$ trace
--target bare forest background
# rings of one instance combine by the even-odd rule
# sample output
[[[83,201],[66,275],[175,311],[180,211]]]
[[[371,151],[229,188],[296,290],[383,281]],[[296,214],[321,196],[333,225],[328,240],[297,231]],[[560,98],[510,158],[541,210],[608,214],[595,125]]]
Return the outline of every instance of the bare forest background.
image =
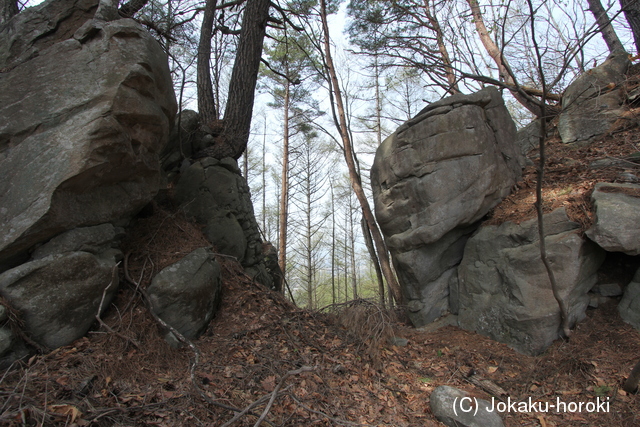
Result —
[[[640,44],[640,1],[562,0],[351,0],[272,0],[131,0],[118,6],[121,15],[136,19],[148,28],[167,52],[180,110],[197,109],[201,120],[222,143],[212,148],[211,155],[237,157],[251,190],[255,213],[265,241],[272,242],[279,252],[279,263],[286,276],[285,293],[299,305],[315,309],[356,298],[373,298],[388,305],[402,300],[381,235],[373,216],[369,172],[377,146],[401,124],[414,116],[428,103],[456,93],[471,93],[488,84],[500,87],[516,124],[521,128],[536,117],[550,119],[559,112],[560,94],[578,75],[603,62],[611,53],[635,55]],[[0,24],[20,10],[37,3],[0,0]]]

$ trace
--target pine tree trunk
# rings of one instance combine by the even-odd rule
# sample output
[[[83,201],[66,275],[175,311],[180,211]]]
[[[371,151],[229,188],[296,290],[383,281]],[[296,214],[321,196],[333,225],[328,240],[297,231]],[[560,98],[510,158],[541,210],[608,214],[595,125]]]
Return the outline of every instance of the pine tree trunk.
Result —
[[[286,276],[287,240],[288,207],[289,197],[289,115],[290,99],[289,94],[290,86],[289,82],[286,82],[284,98],[283,115],[284,113],[283,134],[282,167],[281,180],[281,191],[279,205],[279,234],[278,263],[285,278]]]
[[[246,148],[249,137],[257,81],[264,40],[271,2],[270,0],[248,0],[246,4],[236,56],[231,76],[227,102],[224,117],[224,129],[221,137],[216,144],[217,148],[214,158],[230,157],[238,159]]]
[[[203,125],[211,127],[218,118],[215,106],[210,68],[211,46],[211,41],[213,33],[213,25],[217,0],[206,0],[197,53],[197,96],[200,121]]]
[[[361,184],[360,177],[357,172],[353,154],[353,150],[349,136],[342,96],[337,76],[330,51],[329,30],[327,21],[326,4],[326,0],[320,0],[322,27],[323,25],[325,58],[332,88],[335,95],[335,101],[338,109],[340,132],[343,145],[345,158],[348,168],[351,185],[362,208],[363,214],[371,231],[371,234],[380,258],[381,267],[396,303],[402,304],[403,299],[400,287],[392,269],[387,249]]]

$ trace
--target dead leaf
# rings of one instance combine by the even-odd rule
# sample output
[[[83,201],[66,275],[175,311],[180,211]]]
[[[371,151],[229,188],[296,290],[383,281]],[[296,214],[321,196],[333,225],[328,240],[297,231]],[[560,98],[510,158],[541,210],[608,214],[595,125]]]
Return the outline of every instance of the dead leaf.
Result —
[[[267,377],[261,381],[261,385],[265,391],[270,392],[271,392],[275,389],[276,383],[276,377],[272,375]]]
[[[48,406],[48,411],[54,414],[65,417],[71,417],[70,422],[74,423],[76,419],[80,417],[82,414],[78,408],[72,405],[64,404],[56,404]]]
[[[497,371],[498,369],[498,367],[496,366],[489,366],[487,370],[488,373],[491,374]]]
[[[542,415],[538,415],[537,418],[540,423],[541,427],[547,427],[546,421]]]

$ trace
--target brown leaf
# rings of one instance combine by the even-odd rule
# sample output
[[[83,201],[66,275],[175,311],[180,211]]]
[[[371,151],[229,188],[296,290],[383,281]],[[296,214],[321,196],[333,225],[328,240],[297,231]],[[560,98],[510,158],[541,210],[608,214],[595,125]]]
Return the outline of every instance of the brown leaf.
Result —
[[[264,390],[268,392],[272,392],[275,388],[276,384],[276,377],[272,375],[267,377],[261,381],[261,385],[264,389]]]
[[[71,417],[70,422],[73,423],[78,418],[82,415],[82,414],[78,408],[72,405],[62,404],[56,404],[48,406],[48,411],[54,414],[59,415],[65,417]]]

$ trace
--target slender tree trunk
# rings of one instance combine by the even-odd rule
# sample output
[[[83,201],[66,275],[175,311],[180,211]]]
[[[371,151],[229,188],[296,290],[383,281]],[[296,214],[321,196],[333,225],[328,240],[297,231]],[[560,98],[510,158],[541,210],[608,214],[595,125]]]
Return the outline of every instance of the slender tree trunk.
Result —
[[[636,53],[640,55],[640,0],[620,0],[621,7],[624,13],[626,19],[632,31],[636,48]]]
[[[309,176],[306,177],[307,183],[305,204],[306,202],[306,231],[305,235],[306,243],[306,250],[307,278],[306,276],[308,293],[308,309],[313,309],[314,308],[312,267],[312,249],[311,210],[311,189],[309,180]]]
[[[201,123],[212,128],[218,117],[215,106],[211,75],[211,67],[210,63],[211,51],[211,41],[213,34],[213,22],[214,22],[217,0],[206,0],[201,28],[197,54],[197,92],[198,107]]]
[[[356,268],[355,255],[355,229],[353,217],[355,209],[353,206],[350,206],[349,225],[349,231],[350,253],[350,261],[352,273],[351,277],[352,291],[353,295],[353,299],[358,299],[358,292]]]
[[[266,223],[266,140],[267,126],[266,115],[265,113],[264,129],[263,133],[262,152],[262,171],[261,169],[262,182],[262,228],[265,235],[269,240],[270,236],[267,232]]]
[[[432,11],[430,0],[424,0],[424,7],[427,18],[435,34],[439,52],[442,59],[446,77],[449,84],[448,93],[453,94],[460,93],[454,69],[444,40],[444,36],[440,25],[436,15]]]
[[[509,69],[509,66],[500,49],[493,41],[485,25],[481,10],[477,0],[467,0],[470,7],[478,35],[486,51],[493,60],[498,68],[500,80],[505,82],[509,87],[516,87],[518,86]],[[526,99],[523,95],[519,93],[517,89],[509,89],[513,96],[526,108],[536,116],[541,116],[540,107]]]
[[[337,301],[336,298],[335,268],[336,236],[335,211],[335,202],[333,186],[333,181],[330,182],[331,200],[331,207],[332,229],[332,234],[331,257],[331,277],[332,299],[332,303],[335,305]]]
[[[379,261],[377,255],[375,251],[375,247],[369,230],[366,222],[363,217],[361,221],[361,225],[365,242],[367,248],[371,258],[372,258],[378,284],[379,302],[382,307],[386,307],[385,296],[385,289],[382,271],[380,268]]]
[[[283,274],[286,278],[287,233],[289,193],[289,115],[290,99],[289,95],[290,85],[288,81],[285,84],[284,104],[283,111],[284,115],[283,132],[282,166],[281,183],[281,187],[279,217],[279,238],[278,263]]]
[[[564,337],[568,339],[571,335],[571,331],[569,325],[569,313],[566,301],[561,297],[555,276],[546,252],[546,247],[543,212],[543,196],[542,191],[544,176],[544,172],[546,157],[545,150],[546,128],[546,95],[547,91],[543,63],[543,57],[537,42],[534,18],[534,10],[531,0],[527,0],[530,11],[530,20],[532,39],[537,61],[537,71],[541,80],[542,90],[541,115],[539,117],[540,126],[538,178],[536,185],[536,200],[535,204],[537,215],[540,256],[547,273],[550,282],[552,293],[558,304],[561,317],[561,326]]]
[[[599,0],[587,0],[589,7],[589,9],[595,17],[599,30],[611,54],[625,52],[625,50],[609,20],[607,13]]]
[[[0,26],[4,24],[14,16],[19,13],[18,4],[16,0],[0,0]]]
[[[349,136],[342,96],[337,76],[330,51],[329,30],[327,21],[326,0],[320,0],[322,26],[324,34],[324,46],[326,65],[335,99],[337,106],[339,121],[339,129],[343,145],[345,158],[348,168],[351,185],[362,208],[363,214],[369,227],[380,258],[381,267],[394,298],[397,303],[401,304],[403,300],[401,290],[393,271],[389,259],[387,249],[361,184],[360,178],[357,172],[354,160],[352,145]]]

